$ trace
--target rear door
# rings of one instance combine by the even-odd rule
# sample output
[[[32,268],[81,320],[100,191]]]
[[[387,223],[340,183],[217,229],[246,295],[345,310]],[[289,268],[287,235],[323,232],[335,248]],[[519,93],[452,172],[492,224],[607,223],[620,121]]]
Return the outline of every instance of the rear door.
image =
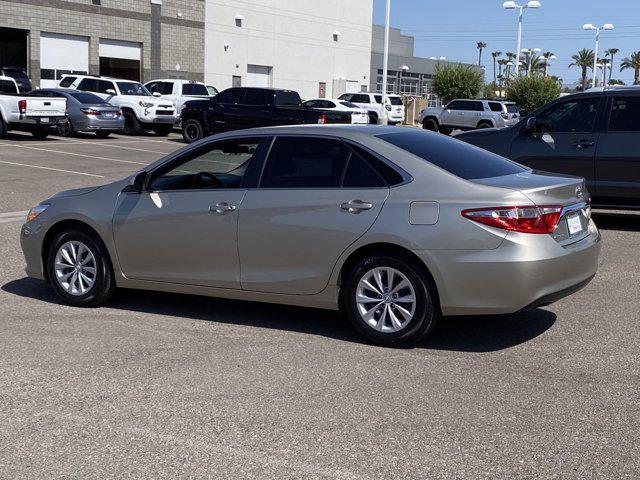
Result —
[[[596,126],[602,111],[600,107],[602,96],[577,96],[568,100],[552,105],[536,117],[537,127],[535,132],[520,131],[514,138],[511,145],[510,158],[533,169],[585,177],[589,192],[595,193],[595,154],[599,136],[596,130]]]
[[[313,136],[278,136],[271,147],[258,189],[249,189],[244,199],[238,226],[238,245],[241,263],[241,283],[244,290],[288,294],[317,294],[325,288],[334,265],[346,248],[366,232],[375,221],[388,195],[387,185],[364,159],[338,139]]]
[[[595,164],[595,203],[616,206],[640,206],[640,95],[626,95],[616,95],[609,99],[607,107],[609,114],[607,130],[600,135],[597,146]]]
[[[268,126],[273,124],[272,117],[272,111],[274,98],[274,94],[272,90],[261,89],[257,88],[247,88],[244,95],[236,107],[237,111],[236,113],[241,119],[242,126],[245,128],[251,128],[255,127]]]

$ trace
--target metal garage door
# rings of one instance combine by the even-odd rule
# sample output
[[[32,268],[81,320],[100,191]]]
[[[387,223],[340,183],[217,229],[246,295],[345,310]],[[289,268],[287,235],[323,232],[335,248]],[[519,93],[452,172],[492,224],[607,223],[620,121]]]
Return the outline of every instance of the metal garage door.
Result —
[[[140,81],[141,77],[140,67],[141,65],[141,43],[107,39],[99,39],[99,46],[100,68],[100,75],[110,76],[138,81]]]
[[[271,87],[271,71],[273,69],[269,66],[253,65],[247,65],[247,86],[254,87]]]
[[[86,74],[88,72],[89,56],[89,44],[88,37],[62,34],[41,32],[40,37],[40,52],[41,86],[42,88],[57,86],[57,84],[63,74],[72,73]]]

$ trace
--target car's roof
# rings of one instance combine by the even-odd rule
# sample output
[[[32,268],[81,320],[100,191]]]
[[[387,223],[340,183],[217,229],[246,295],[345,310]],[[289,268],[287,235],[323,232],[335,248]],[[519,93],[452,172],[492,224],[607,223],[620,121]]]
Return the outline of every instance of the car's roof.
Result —
[[[137,83],[142,83],[138,81],[120,78],[107,76],[94,75],[80,74],[64,74],[63,73],[62,78],[66,77],[85,78],[92,78],[106,80],[117,81],[121,81]]]
[[[160,82],[173,82],[185,84],[198,84],[205,85],[203,82],[191,80],[181,79],[162,78],[160,79],[153,79],[146,82],[145,81],[145,85],[149,83],[162,81]]]

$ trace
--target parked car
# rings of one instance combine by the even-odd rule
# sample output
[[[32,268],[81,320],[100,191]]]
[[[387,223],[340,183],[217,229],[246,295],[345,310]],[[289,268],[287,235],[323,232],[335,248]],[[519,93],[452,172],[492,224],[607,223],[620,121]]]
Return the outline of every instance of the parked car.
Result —
[[[67,121],[66,112],[66,100],[62,98],[54,98],[20,95],[17,83],[13,78],[0,76],[0,138],[4,137],[9,130],[19,130],[31,132],[35,138],[47,138],[51,127]]]
[[[267,88],[234,87],[221,92],[211,100],[188,101],[182,106],[181,119],[183,138],[188,144],[214,133],[254,127],[277,125],[341,123],[351,123],[351,112],[326,110],[315,110],[304,107],[297,92],[290,90]]]
[[[458,99],[448,102],[444,107],[432,107],[424,109],[420,112],[419,121],[424,129],[449,134],[455,129],[467,130],[510,126],[518,122],[520,116],[518,107],[512,102],[481,99]]]
[[[346,93],[341,95],[339,99],[351,102],[365,109],[369,112],[370,124],[376,124],[379,118],[387,118],[388,124],[392,125],[402,123],[405,119],[405,111],[402,99],[399,95],[391,94],[387,95],[388,102],[383,108],[382,101],[382,94],[373,92],[361,92],[357,93]]]
[[[123,131],[126,134],[134,134],[144,130],[153,130],[157,135],[165,136],[170,133],[176,120],[175,111],[175,106],[169,101],[157,98],[153,95],[140,83],[135,81],[108,77],[81,75],[64,75],[59,83],[59,87],[74,89],[93,93],[109,103],[120,108],[123,114],[125,123]]]
[[[623,89],[611,88],[602,91],[579,93],[563,97],[553,101],[520,120],[516,125],[505,129],[489,129],[481,131],[460,133],[456,138],[481,147],[534,169],[584,177],[594,206],[603,208],[640,209],[640,87]]]
[[[161,99],[165,100],[176,106],[176,121],[179,117],[179,113],[183,104],[187,101],[201,99],[209,99],[211,96],[207,87],[204,83],[195,81],[174,79],[162,79],[149,81],[144,85],[152,94],[159,93]]]
[[[28,96],[35,96],[53,98],[65,98],[67,102],[67,113],[68,121],[57,126],[57,133],[62,136],[69,136],[79,132],[94,132],[98,138],[106,138],[110,133],[119,131],[124,128],[124,119],[119,108],[108,103],[93,93],[61,88],[52,88],[48,89],[33,90]]]
[[[340,111],[351,112],[351,124],[368,124],[369,122],[368,112],[364,109],[350,102],[337,99],[315,98],[317,99],[310,99],[303,102],[302,105],[308,108],[331,110]]]
[[[218,135],[177,151],[125,179],[106,185],[62,192],[32,208],[20,232],[28,276],[47,280],[61,300],[75,306],[97,306],[107,301],[118,287],[167,291],[342,310],[359,332],[374,342],[390,346],[411,345],[429,332],[440,314],[453,315],[507,313],[548,304],[585,286],[596,273],[602,238],[592,220],[582,178],[538,173],[508,160],[449,137],[421,130],[396,127],[308,125],[252,129]]]
[[[32,91],[32,84],[24,68],[18,67],[0,67],[0,76],[3,76],[13,78],[16,83],[18,87],[19,93],[23,94]]]
[[[211,85],[209,85],[207,84],[206,86],[210,96],[212,97],[217,95],[219,92],[217,88]]]

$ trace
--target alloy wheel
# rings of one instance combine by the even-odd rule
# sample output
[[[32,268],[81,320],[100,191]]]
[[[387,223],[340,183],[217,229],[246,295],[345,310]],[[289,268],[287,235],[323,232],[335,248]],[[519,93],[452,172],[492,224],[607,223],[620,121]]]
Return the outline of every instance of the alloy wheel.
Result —
[[[58,284],[68,293],[75,296],[81,296],[86,294],[94,285],[96,278],[96,260],[94,254],[84,243],[74,240],[65,243],[61,245],[57,252],[55,257],[54,270]]]
[[[374,330],[385,333],[392,333],[397,332],[405,328],[413,318],[416,308],[416,295],[413,285],[403,273],[391,267],[377,267],[364,274],[357,285],[355,299],[358,311],[362,319]]]

